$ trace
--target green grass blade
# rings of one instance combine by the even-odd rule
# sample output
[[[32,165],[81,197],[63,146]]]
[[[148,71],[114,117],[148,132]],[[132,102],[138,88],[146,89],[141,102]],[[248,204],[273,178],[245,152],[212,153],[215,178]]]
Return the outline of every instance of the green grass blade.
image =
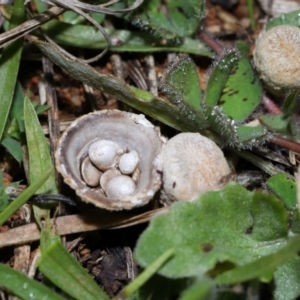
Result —
[[[205,277],[201,278],[184,291],[178,300],[204,300],[211,299],[212,290],[213,286],[213,282],[211,279],[205,278],[204,278]]]
[[[143,284],[150,279],[150,277],[154,275],[162,266],[174,253],[174,249],[170,249],[166,251],[160,256],[146,269],[132,282],[125,287],[121,293],[114,299],[120,300],[130,296],[134,294]]]
[[[253,262],[226,272],[216,277],[216,284],[232,284],[239,283],[250,280],[260,277],[264,276],[275,271],[277,267],[283,264],[292,258],[300,249],[300,235],[296,236],[298,237],[293,238],[291,242],[288,243],[288,245],[276,252],[266,256],[260,258]]]
[[[50,153],[49,148],[35,110],[32,104],[29,99],[25,96],[24,105],[24,119],[26,135],[29,157],[29,164],[30,182],[33,183],[37,181],[46,171],[50,170],[54,171],[54,168]],[[47,193],[54,194],[58,192],[55,180],[54,174],[52,174],[44,185],[38,191],[38,193]]]
[[[75,299],[82,300],[106,300],[111,299],[106,295],[86,271],[69,253],[59,242],[55,242],[42,253],[42,257],[38,263],[38,266],[40,270],[50,281]]]
[[[254,8],[254,1],[252,0],[247,0],[247,6],[249,14],[249,17],[252,31],[253,30],[255,30],[255,23]]]
[[[43,132],[42,128],[40,124],[35,110],[32,104],[29,99],[25,96],[24,103],[24,120],[27,143],[29,159],[29,181],[32,183],[36,182],[41,176],[43,174],[48,170],[54,171],[54,166],[51,157],[48,145]],[[37,193],[52,194],[57,194],[58,191],[55,178],[55,174],[56,173],[52,172],[45,184],[37,191]],[[50,217],[50,210],[41,208],[36,205],[33,206],[35,218],[39,225],[41,226],[40,222],[41,218],[49,221]],[[51,227],[47,226],[47,230],[50,230]],[[51,224],[47,222],[48,225]]]
[[[41,188],[41,187],[46,181],[52,172],[52,170],[50,170],[42,174],[40,178],[31,185],[23,192],[7,207],[0,213],[0,226],[14,213],[23,205],[27,202],[30,197],[35,194],[37,190]]]
[[[10,291],[10,292],[24,300],[40,299],[55,300],[63,300],[65,299],[51,290],[45,286],[27,277],[23,274],[5,265],[0,264],[0,286],[1,286]]]
[[[0,59],[0,105],[0,139],[1,141],[12,102],[17,77],[22,50],[23,38],[12,43],[4,48],[2,55]],[[25,13],[24,0],[16,0],[14,5],[12,17],[10,24],[10,28],[13,28],[22,23],[25,19],[26,14]]]

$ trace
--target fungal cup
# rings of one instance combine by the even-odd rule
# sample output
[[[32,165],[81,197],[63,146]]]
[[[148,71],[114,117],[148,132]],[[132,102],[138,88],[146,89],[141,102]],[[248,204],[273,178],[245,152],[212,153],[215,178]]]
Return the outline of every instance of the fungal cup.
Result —
[[[84,202],[91,203],[100,208],[104,208],[110,210],[115,210],[130,209],[147,204],[161,186],[161,176],[162,164],[161,149],[166,139],[161,137],[159,129],[155,128],[144,116],[116,110],[104,110],[86,115],[74,121],[61,137],[56,154],[56,167],[63,177],[65,182],[78,193],[77,194]],[[112,141],[119,146],[118,155],[122,156],[121,148],[125,154],[135,150],[139,158],[136,168],[139,171],[132,175],[128,176],[134,176],[135,188],[132,193],[132,186],[129,195],[115,196],[119,193],[113,193],[114,196],[108,197],[100,185],[101,178],[99,181],[99,186],[95,186],[94,180],[92,186],[85,182],[86,174],[81,174],[83,160],[85,162],[92,145],[99,141]],[[111,167],[115,168],[119,158],[116,158]],[[106,171],[111,166],[104,166]],[[105,170],[99,170],[100,173]]]

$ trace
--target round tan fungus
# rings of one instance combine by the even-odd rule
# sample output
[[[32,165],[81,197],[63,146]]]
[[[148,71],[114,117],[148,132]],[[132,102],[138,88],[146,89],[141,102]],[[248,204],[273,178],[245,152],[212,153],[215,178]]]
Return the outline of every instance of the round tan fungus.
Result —
[[[199,195],[209,191],[221,189],[229,180],[231,171],[221,149],[211,140],[197,133],[181,133],[172,138],[168,142],[163,148],[163,190],[162,192],[165,203],[169,204],[174,201],[193,201],[197,199]]]
[[[300,30],[298,27],[286,25],[281,25],[273,28],[260,34],[256,41],[256,44],[253,57],[256,68],[259,73],[261,78],[269,89],[273,92],[280,92],[287,89],[300,88]]]

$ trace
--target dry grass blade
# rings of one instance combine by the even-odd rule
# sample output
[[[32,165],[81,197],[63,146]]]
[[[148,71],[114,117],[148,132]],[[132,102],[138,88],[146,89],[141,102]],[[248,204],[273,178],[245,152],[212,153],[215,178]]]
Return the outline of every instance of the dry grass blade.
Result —
[[[94,57],[83,61],[86,63],[90,63],[94,62],[98,60],[105,55],[111,45],[111,41],[108,35],[103,27],[91,17],[86,13],[84,11],[101,13],[114,15],[120,13],[124,13],[129,12],[133,10],[139,6],[144,0],[139,0],[135,1],[133,5],[126,9],[114,10],[106,8],[105,6],[110,5],[116,3],[116,1],[110,1],[102,5],[91,5],[77,1],[70,0],[66,1],[54,0],[50,1],[44,0],[45,3],[52,5],[56,5],[73,11],[85,18],[88,21],[97,28],[104,37],[107,43],[107,46],[101,53]],[[70,58],[75,59],[71,54],[67,54]]]
[[[135,216],[132,212],[109,214],[106,211],[99,216],[99,212],[95,213],[89,213],[86,215],[71,215],[59,217],[51,220],[52,227],[61,235],[65,235],[103,229],[114,229],[127,227],[147,222],[153,217],[167,213],[170,209],[170,207],[166,207],[151,211]],[[25,225],[0,233],[0,248],[13,245],[18,245],[38,240],[40,237],[40,231],[36,223]]]
[[[64,12],[64,9],[54,6],[45,12],[36,16],[32,19],[25,22],[19,26],[15,27],[15,28],[4,33],[0,34],[0,48],[1,48],[8,44],[29,33],[36,29],[53,18],[59,15]]]
[[[79,2],[81,1],[67,0],[63,1],[57,0],[59,1],[52,1],[44,0],[42,1],[51,5],[55,4],[56,5],[60,5],[64,7],[68,7],[73,10],[74,7],[80,8],[86,11],[93,12],[102,13],[112,15],[121,13],[125,13],[133,11],[135,9],[143,3],[143,0],[137,0],[129,7],[125,9],[112,9],[106,8],[106,6],[111,5],[118,2],[119,1],[110,1],[100,5],[93,5],[85,3]]]
[[[0,35],[0,48],[25,35],[38,28],[43,24],[53,18],[62,13],[67,9],[71,10],[77,13],[83,17],[98,29],[104,37],[107,42],[107,48],[103,50],[100,54],[90,59],[85,60],[83,61],[87,63],[91,63],[96,61],[105,55],[109,48],[111,44],[110,38],[102,26],[81,9],[86,10],[84,11],[103,13],[112,15],[121,13],[125,13],[130,12],[136,8],[143,3],[143,0],[136,0],[131,7],[124,9],[110,9],[105,7],[113,4],[119,1],[112,0],[108,2],[101,5],[91,5],[72,0],[64,1],[57,0],[49,1],[45,0],[44,2],[51,5],[58,5],[51,8],[45,12],[37,16],[30,20],[25,22],[21,25],[11,30]],[[72,55],[68,54],[69,57],[75,59]],[[60,50],[64,52],[61,48],[57,45]]]
[[[75,6],[71,3],[68,1],[52,0],[51,3],[47,1],[45,1],[46,3],[53,4],[57,5],[62,7],[73,11],[85,18],[88,21],[97,28],[104,37],[107,43],[107,46],[101,53],[94,57],[86,60],[81,60],[86,63],[90,63],[94,62],[98,60],[105,55],[111,45],[111,41],[108,35],[103,27],[86,13],[84,12],[80,9]],[[61,51],[66,54],[69,58],[73,59],[77,58],[68,53],[56,44],[55,45],[59,51]],[[49,41],[48,37],[47,40]]]

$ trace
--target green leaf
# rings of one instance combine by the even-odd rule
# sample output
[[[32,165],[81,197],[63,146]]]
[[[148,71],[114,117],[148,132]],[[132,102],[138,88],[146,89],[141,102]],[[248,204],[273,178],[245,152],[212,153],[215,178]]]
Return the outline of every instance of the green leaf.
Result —
[[[237,48],[244,57],[247,57],[249,55],[250,49],[249,45],[245,42],[241,40],[237,40],[236,42],[236,46]]]
[[[265,115],[259,116],[259,121],[266,127],[277,132],[287,133],[288,129],[289,121],[290,123],[290,118],[282,114],[276,115],[267,114]]]
[[[9,198],[6,192],[6,187],[4,186],[3,177],[3,173],[1,169],[0,172],[0,212],[1,212],[7,207],[9,203],[8,200]]]
[[[179,294],[191,285],[191,278],[177,279],[172,279],[161,276],[156,273],[153,277],[148,280],[138,291],[135,295],[137,300],[148,299],[153,299],[165,300],[176,299]]]
[[[0,213],[0,226],[23,205],[27,202],[29,198],[33,196],[36,192],[36,191],[40,189],[49,177],[52,172],[52,170],[48,170],[43,174],[23,192],[8,206]]]
[[[260,258],[253,262],[245,265],[226,272],[216,277],[216,283],[221,284],[230,284],[239,283],[253,279],[264,275],[269,272],[274,272],[277,267],[285,263],[291,259],[300,249],[300,236],[298,236],[290,239],[292,240],[284,247],[276,252]]]
[[[18,119],[23,118],[23,110],[24,100],[23,89],[19,81],[17,81],[15,88],[14,96],[11,108],[9,115],[9,119]]]
[[[282,203],[276,198],[272,195],[264,194],[262,198],[262,194],[257,192],[253,195],[252,204],[253,224],[253,228],[251,238],[260,241],[270,241],[286,237],[288,234],[288,222],[287,213]]]
[[[298,256],[294,256],[294,257],[284,264],[278,267],[278,268],[274,274],[274,282],[275,286],[274,295],[275,300],[294,300],[300,296],[300,259]]]
[[[106,30],[112,41],[111,51],[120,52],[157,52],[170,51],[194,54],[209,57],[213,57],[212,53],[201,41],[187,37],[182,38],[182,43],[174,45],[166,44],[161,42],[161,39],[154,37],[149,33],[145,32],[137,32],[126,30],[120,30],[108,28]],[[56,20],[52,20],[44,25],[42,27],[53,40],[59,44],[75,47],[91,49],[106,49],[107,43],[105,39],[94,27],[85,25],[74,25],[62,22]]]
[[[7,150],[16,160],[19,164],[22,161],[23,155],[22,147],[20,142],[12,138],[4,138],[1,143]]]
[[[268,30],[276,26],[283,25],[290,25],[300,27],[300,10],[297,10],[289,13],[283,14],[276,18],[274,18],[267,24],[266,29],[267,30]]]
[[[217,62],[209,78],[206,90],[205,104],[212,107],[217,105],[221,97],[227,81],[233,68],[237,64],[239,57],[237,52],[229,52]]]
[[[8,199],[9,201],[9,197],[5,192],[5,191],[4,187],[1,187],[0,190],[0,212],[2,212],[9,204]]]
[[[202,114],[201,103],[201,92],[199,80],[196,68],[192,60],[186,55],[180,55],[167,69],[166,73],[166,77],[161,81],[159,85],[159,89],[167,96],[169,101],[175,106],[179,109],[181,115],[183,116],[192,123],[196,123],[196,121],[199,125],[198,131],[208,126],[203,113]]]
[[[57,194],[58,192],[55,176],[54,167],[50,153],[50,150],[43,132],[42,128],[40,124],[34,107],[30,101],[26,96],[24,102],[24,120],[27,143],[29,160],[29,181],[32,183],[36,182],[40,177],[40,176],[48,170],[51,170],[52,175],[48,179],[44,185],[36,193],[53,194]],[[50,210],[46,208],[41,208],[37,205],[34,205],[33,207],[35,218],[40,227],[42,228],[41,221],[43,218],[45,221],[47,230],[50,232]]]
[[[2,212],[9,204],[9,194],[14,193],[19,185],[21,183],[19,182],[14,182],[7,184],[4,185],[2,171],[0,171],[0,212]]]
[[[264,142],[268,133],[267,129],[261,126],[249,127],[251,126],[237,126],[237,121],[241,121],[250,116],[253,111],[259,104],[262,91],[260,83],[256,81],[254,72],[248,60],[236,52],[229,52],[217,63],[209,79],[207,88],[205,101],[203,105],[203,110],[211,129],[221,136],[226,145],[242,148],[257,146]],[[246,95],[249,96],[250,101],[246,101]],[[250,89],[252,93],[246,92]]]
[[[167,68],[166,77],[162,83],[161,82],[160,88],[163,92],[165,89],[167,96],[169,91],[173,91],[169,97],[170,101],[180,108],[186,104],[196,111],[200,111],[201,107],[201,91],[200,84],[196,67],[193,61],[186,55],[181,55],[176,58],[176,60]]]
[[[48,5],[46,3],[41,0],[34,0],[34,3],[38,12],[41,13],[45,11],[46,9],[47,11]]]
[[[255,127],[247,126],[238,126],[237,129],[237,133],[239,141],[244,145],[246,145],[255,146],[257,142],[258,144],[263,141],[266,136],[268,132],[265,127],[259,126],[253,126]]]
[[[270,196],[259,192],[253,193],[246,190],[237,184],[231,183],[224,190],[217,192],[210,192],[203,195],[194,203],[178,203],[174,204],[169,215],[155,217],[139,239],[135,252],[136,260],[142,267],[146,267],[165,251],[170,248],[174,248],[174,255],[158,272],[163,275],[174,278],[204,274],[210,270],[214,269],[218,262],[228,267],[235,265],[241,266],[254,261],[258,258],[276,252],[286,244],[287,236],[279,238],[286,230],[286,221],[283,221],[283,215],[287,219],[285,208],[281,210],[275,200]],[[257,213],[258,200],[271,208],[267,215],[275,225],[261,221],[262,215]],[[261,229],[260,242],[251,237],[252,231],[257,239],[257,228],[260,224],[269,228]],[[217,268],[215,272],[222,271]],[[274,240],[269,239],[274,236]]]
[[[254,1],[252,0],[247,0],[247,6],[249,14],[250,24],[251,22],[251,28],[253,32],[255,29],[255,23],[254,8]]]
[[[167,40],[173,40],[179,37],[191,36],[197,30],[201,20],[205,15],[205,1],[192,0],[188,1],[180,0],[166,0],[163,4],[158,0],[149,0],[151,1],[146,1],[137,9],[133,13],[130,18],[137,27],[147,30],[158,36]]]
[[[250,116],[250,115],[259,104],[261,99],[262,93],[262,88],[257,75],[254,72],[250,63],[248,59],[244,57],[241,57],[231,70],[230,75],[222,92],[222,94],[217,104],[222,107],[224,113],[229,116],[236,121],[241,121],[245,119]]]
[[[42,105],[40,106],[35,107],[36,114],[38,115],[42,113],[47,111],[48,110],[52,108],[48,105]]]
[[[13,138],[17,140],[18,141],[22,140],[22,133],[24,132],[23,111],[24,99],[23,90],[21,84],[17,81],[15,88],[14,95],[12,103],[4,133],[3,134],[3,138]]]
[[[36,281],[29,278],[20,272],[13,269],[3,264],[0,264],[0,286],[3,287],[12,293],[12,294],[17,296],[24,300],[40,299],[55,300],[63,300],[65,299],[48,288],[44,285]]]
[[[26,134],[28,150],[29,158],[29,162],[30,182],[33,183],[37,181],[46,171],[51,170],[52,174],[42,188],[38,190],[38,193],[48,193],[53,194],[58,193],[57,187],[55,181],[54,168],[49,149],[49,147],[46,140],[41,126],[38,119],[34,108],[29,99],[25,96],[24,105],[24,119]]]
[[[300,95],[299,91],[292,91],[286,98],[283,106],[282,109],[286,117],[290,116],[294,114],[299,110],[300,102]]]
[[[67,11],[62,14],[62,18],[64,22],[74,25],[83,23],[85,19],[81,16],[76,13],[76,12],[71,11]]]
[[[22,50],[23,39],[19,39],[5,47],[2,53],[0,60],[0,121],[0,140],[2,140],[2,136],[4,131],[9,113],[11,106],[15,88],[16,80],[18,73]],[[14,4],[13,13],[10,24],[10,29],[15,27],[20,24],[25,20],[26,16],[24,2],[23,0],[16,0]]]
[[[297,203],[297,188],[296,183],[292,180],[291,180],[284,174],[278,174],[269,178],[266,183],[269,189],[279,197],[281,198],[288,209],[292,209]]]
[[[54,242],[42,253],[42,257],[38,262],[38,267],[43,274],[55,285],[75,299],[82,300],[82,299],[89,300],[107,300],[110,298],[101,289],[86,271],[70,254],[61,244],[60,242]]]
[[[183,292],[179,299],[180,300],[204,300],[211,299],[212,291],[212,287],[213,289],[214,285],[213,281],[207,278],[203,277],[201,278],[200,278],[193,284]]]
[[[248,59],[237,52],[230,52],[219,61],[209,79],[206,98],[206,105],[213,106],[217,105],[221,107],[224,114],[236,121],[242,121],[248,117],[260,103],[262,92],[262,88],[258,78],[253,69]]]

